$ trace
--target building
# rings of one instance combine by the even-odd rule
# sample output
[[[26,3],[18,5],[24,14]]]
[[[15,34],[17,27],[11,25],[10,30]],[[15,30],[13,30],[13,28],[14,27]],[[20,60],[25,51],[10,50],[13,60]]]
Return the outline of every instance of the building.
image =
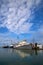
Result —
[[[40,44],[36,46],[40,49],[42,49],[42,45]]]

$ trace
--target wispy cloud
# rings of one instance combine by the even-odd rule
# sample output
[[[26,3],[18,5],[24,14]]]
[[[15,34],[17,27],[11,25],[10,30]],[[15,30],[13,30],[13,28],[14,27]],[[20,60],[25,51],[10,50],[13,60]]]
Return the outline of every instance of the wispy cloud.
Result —
[[[1,12],[0,17],[1,17],[0,20],[2,23],[1,25],[0,23],[0,27],[7,27],[11,33],[12,32],[19,34],[22,33],[28,33],[29,32],[31,27],[31,26],[34,24],[29,21],[31,21],[31,17],[33,17],[33,9],[36,8],[37,8],[37,7],[40,3],[41,0],[6,0],[8,1],[4,0],[5,1],[1,0],[4,2],[2,3],[1,4],[1,9],[0,7],[1,11],[0,14]],[[28,22],[25,21],[29,20],[28,21]]]

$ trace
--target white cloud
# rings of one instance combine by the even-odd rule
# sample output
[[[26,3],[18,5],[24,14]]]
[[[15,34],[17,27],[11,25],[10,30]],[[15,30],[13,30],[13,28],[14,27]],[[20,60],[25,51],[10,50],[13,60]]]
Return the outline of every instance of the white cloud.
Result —
[[[6,0],[4,0],[4,3],[0,5],[2,5],[1,8],[1,16],[2,14],[5,18],[6,16],[6,19],[4,19],[3,24],[0,25],[0,28],[2,26],[6,26],[10,31],[18,34],[23,33],[28,33],[29,32],[31,27],[33,24],[34,23],[30,23],[30,21],[26,23],[26,20],[29,19],[30,20],[32,16],[32,13],[31,8],[34,8],[34,6],[37,7],[40,2],[40,0],[34,0],[36,1],[32,0],[8,0],[9,3],[6,5],[4,4],[6,4]],[[0,19],[3,20],[3,19],[4,18]]]

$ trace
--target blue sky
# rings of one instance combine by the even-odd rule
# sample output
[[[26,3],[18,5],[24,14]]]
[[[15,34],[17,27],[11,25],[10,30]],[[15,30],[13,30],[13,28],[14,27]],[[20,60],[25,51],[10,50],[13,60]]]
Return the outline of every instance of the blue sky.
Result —
[[[7,40],[7,39],[11,40],[11,39],[16,41],[20,40],[19,41],[26,39],[28,42],[32,42],[33,37],[35,41],[35,42],[42,43],[43,45],[43,0],[0,0],[0,40]]]

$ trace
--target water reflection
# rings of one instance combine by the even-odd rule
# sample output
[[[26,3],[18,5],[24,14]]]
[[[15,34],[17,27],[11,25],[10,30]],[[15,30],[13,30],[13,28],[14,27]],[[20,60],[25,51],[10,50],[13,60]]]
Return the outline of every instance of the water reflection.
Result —
[[[0,49],[0,65],[43,65],[43,50],[21,50],[9,49]]]
[[[20,50],[10,49],[9,52],[11,53],[15,53],[22,57],[23,58],[27,56],[31,56],[36,55],[43,53],[43,50]]]
[[[32,56],[36,55],[36,56],[40,54],[43,54],[43,50],[22,50],[10,49],[0,49],[0,56],[6,55],[4,56],[13,55],[18,55],[24,58],[24,57],[28,56]]]
[[[23,58],[27,56],[38,55],[38,51],[36,50],[15,50],[17,54],[18,54]]]

